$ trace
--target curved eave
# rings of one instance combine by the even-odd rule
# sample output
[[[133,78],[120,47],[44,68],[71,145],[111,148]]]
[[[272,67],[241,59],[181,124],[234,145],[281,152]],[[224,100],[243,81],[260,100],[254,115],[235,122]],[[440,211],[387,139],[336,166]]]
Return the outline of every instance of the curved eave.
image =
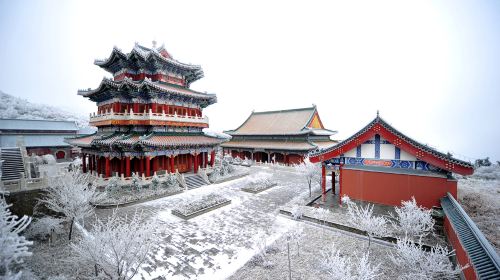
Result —
[[[378,117],[364,128],[349,138],[334,146],[323,150],[317,150],[310,153],[310,160],[313,162],[319,162],[336,157],[355,148],[373,137],[377,134],[389,141],[393,145],[414,156],[418,159],[445,170],[463,175],[471,175],[474,171],[472,164],[450,157],[427,146],[423,145],[404,135],[395,129],[379,117]]]
[[[131,52],[127,54],[123,53],[120,49],[114,47],[110,55],[107,59],[101,60],[98,59],[94,60],[94,64],[98,66],[111,73],[114,72],[109,68],[115,63],[120,63],[116,60],[123,60],[126,62],[130,60],[131,58],[135,58],[141,61],[146,62],[150,61],[169,64],[171,66],[179,68],[187,72],[192,73],[186,76],[189,83],[193,82],[204,77],[204,73],[200,65],[193,65],[180,62],[171,58],[167,58],[163,56],[159,53],[155,51],[139,51],[134,47]]]
[[[217,98],[215,94],[204,94],[189,90],[188,93],[181,92],[174,89],[170,89],[164,88],[154,83],[147,80],[140,82],[136,83],[129,79],[125,79],[120,82],[116,82],[106,78],[104,78],[96,89],[90,90],[79,90],[77,94],[88,98],[94,101],[92,97],[102,93],[109,89],[121,90],[129,88],[135,91],[148,91],[157,90],[155,91],[166,93],[183,96],[183,97],[200,99],[205,101],[207,106],[213,104],[217,102]]]

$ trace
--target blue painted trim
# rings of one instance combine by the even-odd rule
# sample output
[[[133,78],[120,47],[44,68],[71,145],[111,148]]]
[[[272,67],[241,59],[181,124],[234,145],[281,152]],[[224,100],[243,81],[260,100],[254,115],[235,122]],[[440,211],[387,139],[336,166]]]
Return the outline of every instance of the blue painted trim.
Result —
[[[375,157],[376,159],[380,159],[380,135],[376,134],[375,137]]]
[[[358,147],[357,145],[356,152],[356,157],[360,158],[361,156],[361,145],[359,145]]]
[[[395,159],[399,160],[400,158],[401,152],[400,148],[396,147],[395,148]]]

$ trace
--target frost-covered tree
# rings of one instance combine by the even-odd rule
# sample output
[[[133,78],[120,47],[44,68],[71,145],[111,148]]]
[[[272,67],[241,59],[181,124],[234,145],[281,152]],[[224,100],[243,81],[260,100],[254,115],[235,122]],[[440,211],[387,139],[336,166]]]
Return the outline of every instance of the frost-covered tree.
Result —
[[[475,162],[475,166],[478,167],[487,166],[491,166],[491,163],[489,157],[487,157],[483,159],[477,159]]]
[[[108,218],[103,220],[98,219],[89,232],[82,234],[82,238],[71,246],[79,258],[95,266],[97,274],[103,278],[121,280],[132,279],[137,272],[139,267],[145,262],[150,251],[155,242],[154,238],[154,225],[151,223],[143,223],[142,215],[136,212],[132,217],[120,217],[115,210]]]
[[[20,235],[23,230],[30,224],[31,218],[24,216],[20,218],[10,212],[9,207],[10,207],[5,200],[4,193],[0,191],[0,279],[13,280],[20,279],[22,272],[15,272],[14,265],[19,264],[23,262],[23,258],[31,256],[31,252],[29,252],[28,246],[32,245],[32,242],[28,241],[25,237]]]
[[[433,209],[426,209],[417,205],[414,197],[412,197],[411,200],[406,201],[402,201],[402,207],[395,207],[395,214],[391,213],[390,212],[390,216],[393,220],[391,224],[394,230],[398,233],[413,240],[424,237],[433,231],[435,221],[434,221],[431,214]]]
[[[349,218],[349,223],[360,230],[364,231],[367,234],[369,242],[368,245],[369,250],[371,243],[371,239],[374,237],[380,237],[389,235],[390,232],[388,226],[388,222],[386,218],[382,216],[377,216],[373,214],[374,204],[368,204],[365,206],[360,206],[355,203],[347,196],[342,196],[342,202],[347,205],[347,209]]]
[[[157,191],[158,190],[160,185],[160,181],[159,177],[155,174],[154,174],[151,180],[151,185],[150,183],[151,188],[153,191]]]
[[[353,279],[368,280],[379,279],[380,275],[380,264],[371,264],[369,261],[369,253],[363,254],[361,258],[352,259],[343,255],[339,249],[336,249],[333,244],[332,247],[328,250],[321,252],[321,257],[320,264],[322,268],[328,275],[329,279],[338,280],[349,280]]]
[[[323,222],[323,226],[325,225],[326,221],[326,219],[330,213],[331,212],[327,209],[321,208],[315,208],[313,214],[314,218],[319,220],[320,223]]]
[[[298,220],[301,219],[304,213],[303,209],[300,205],[296,205],[292,207],[291,212],[292,217],[294,220]]]
[[[321,176],[321,165],[318,163],[313,163],[308,159],[310,158],[305,158],[303,162],[299,164],[295,165],[295,169],[299,174],[305,178],[308,184],[309,190],[309,195],[311,198],[312,194],[312,183],[318,180]]]
[[[70,222],[69,233],[68,239],[71,240],[72,235],[73,225],[76,222],[83,222],[83,220],[94,212],[94,208],[90,203],[103,198],[104,193],[97,193],[95,184],[88,173],[82,173],[79,171],[71,171],[65,173],[61,176],[51,178],[49,182],[49,187],[45,189],[45,193],[40,200],[40,203],[44,204],[47,208],[53,211],[64,215],[66,221]]]
[[[138,192],[141,190],[141,180],[137,173],[133,173],[132,175],[131,182],[131,188],[134,190]]]
[[[107,192],[112,195],[116,195],[119,192],[120,188],[119,182],[120,180],[118,177],[114,176],[109,179],[107,184],[106,187],[106,192]]]
[[[426,252],[422,247],[421,243],[417,245],[408,238],[404,238],[402,239],[398,239],[395,252],[389,255],[391,261],[397,266],[399,273],[399,279],[415,280],[434,279],[457,279],[463,268],[454,266],[449,259],[453,252],[450,252],[446,247],[438,246],[431,248],[431,252]]]

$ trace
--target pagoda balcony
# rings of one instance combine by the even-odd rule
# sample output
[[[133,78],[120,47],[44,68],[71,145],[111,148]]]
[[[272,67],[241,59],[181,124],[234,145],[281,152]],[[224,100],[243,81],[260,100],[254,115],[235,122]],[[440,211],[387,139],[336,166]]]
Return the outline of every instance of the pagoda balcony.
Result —
[[[166,126],[181,126],[208,127],[209,121],[207,116],[200,117],[196,116],[183,115],[160,113],[153,113],[149,108],[149,112],[137,113],[130,109],[130,112],[120,113],[116,113],[111,110],[102,114],[90,113],[90,124],[96,126],[123,125],[143,125]]]

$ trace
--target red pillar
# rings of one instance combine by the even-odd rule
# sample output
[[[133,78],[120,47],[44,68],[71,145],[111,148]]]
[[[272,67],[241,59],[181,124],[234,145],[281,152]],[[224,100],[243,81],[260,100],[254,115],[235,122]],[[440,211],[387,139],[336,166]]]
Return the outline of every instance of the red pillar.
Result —
[[[188,167],[188,171],[189,173],[192,169],[192,156],[191,154],[187,154]]]
[[[342,203],[341,199],[342,197],[342,176],[343,164],[341,163],[339,167],[339,205],[343,204]]]
[[[89,171],[92,175],[93,167],[93,155],[89,155],[89,164],[88,162],[89,167]]]
[[[130,157],[128,156],[126,157],[125,166],[126,166],[125,169],[125,177],[129,177],[131,176],[130,169]]]
[[[148,177],[150,176],[150,161],[151,161],[149,156],[147,156],[146,158],[145,156],[146,172],[145,176]]]
[[[156,103],[152,103],[151,105],[152,113],[157,113],[157,104]]]
[[[175,172],[174,161],[174,155],[171,155],[170,158],[170,167],[171,173],[174,173]]]
[[[208,152],[204,152],[204,161],[203,165],[205,169],[206,168],[208,163]]]
[[[158,171],[158,158],[157,156],[153,158],[153,168],[152,172],[153,174]]]
[[[165,154],[165,156],[163,156],[163,168],[167,173],[169,169],[168,168],[168,158]]]
[[[133,103],[133,111],[134,113],[138,113],[139,111],[139,104],[137,103]]]
[[[212,167],[214,167],[215,161],[215,150],[212,150],[211,154],[210,165]]]
[[[198,173],[198,156],[199,155],[195,154],[194,159],[194,173]]]
[[[82,156],[82,171],[83,173],[87,173],[86,158],[86,154],[83,153]]]
[[[107,178],[111,176],[110,163],[110,159],[111,158],[107,157],[105,159],[105,177]]]
[[[97,171],[97,175],[98,177],[101,173],[101,157],[99,156],[98,155],[96,159],[97,165],[96,163],[97,168],[96,173]]]
[[[144,157],[141,157],[139,160],[139,174],[141,177],[143,173],[144,175]]]
[[[335,195],[335,173],[333,170],[331,174],[332,180],[332,195]]]
[[[322,173],[321,184],[323,198],[326,193],[326,168],[324,164],[322,164]]]

